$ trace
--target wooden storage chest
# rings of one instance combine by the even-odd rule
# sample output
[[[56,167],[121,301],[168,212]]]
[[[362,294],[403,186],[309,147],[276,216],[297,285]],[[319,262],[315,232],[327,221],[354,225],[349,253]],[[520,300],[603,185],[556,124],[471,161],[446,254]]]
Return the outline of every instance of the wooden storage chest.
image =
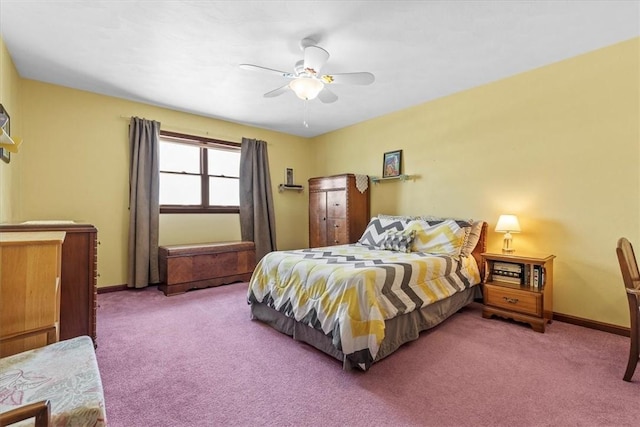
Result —
[[[160,289],[168,296],[186,292],[187,290],[221,285],[241,281],[248,281],[256,265],[255,246],[254,242],[221,242],[217,243],[209,243],[159,246]]]

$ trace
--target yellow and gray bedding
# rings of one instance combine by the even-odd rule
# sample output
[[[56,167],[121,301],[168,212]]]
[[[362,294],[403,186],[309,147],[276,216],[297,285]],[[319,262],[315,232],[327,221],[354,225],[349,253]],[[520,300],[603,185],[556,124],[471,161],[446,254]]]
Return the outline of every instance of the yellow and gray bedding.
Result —
[[[453,222],[441,222],[431,225],[406,220],[398,227],[390,227],[394,220],[373,218],[376,237],[368,241],[366,236],[372,234],[370,222],[360,242],[355,244],[269,253],[257,265],[249,285],[248,303],[263,303],[287,316],[321,331],[332,339],[333,345],[355,362],[368,367],[375,359],[385,334],[385,321],[443,299],[480,283],[481,279],[475,259],[463,253],[463,246],[468,243],[457,228],[467,228]],[[417,246],[409,242],[412,250],[434,248],[435,253],[380,249],[388,230],[405,231],[419,241]],[[452,245],[458,248],[452,252]]]

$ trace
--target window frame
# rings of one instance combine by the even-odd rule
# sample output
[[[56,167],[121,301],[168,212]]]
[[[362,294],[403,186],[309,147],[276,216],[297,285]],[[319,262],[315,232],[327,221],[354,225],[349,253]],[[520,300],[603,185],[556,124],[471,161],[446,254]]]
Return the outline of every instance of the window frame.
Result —
[[[241,143],[220,140],[204,137],[191,135],[168,131],[160,130],[160,140],[188,145],[198,146],[200,149],[200,172],[199,174],[201,182],[201,205],[159,205],[160,214],[199,214],[203,213],[207,214],[214,213],[239,213],[239,206],[230,205],[232,206],[218,205],[208,206],[209,198],[209,177],[220,177],[220,175],[213,175],[208,169],[208,159],[207,150],[212,149],[226,147],[232,147],[240,151]],[[161,173],[174,173],[180,175],[183,173],[167,171],[158,171]],[[197,174],[189,174],[194,176]]]

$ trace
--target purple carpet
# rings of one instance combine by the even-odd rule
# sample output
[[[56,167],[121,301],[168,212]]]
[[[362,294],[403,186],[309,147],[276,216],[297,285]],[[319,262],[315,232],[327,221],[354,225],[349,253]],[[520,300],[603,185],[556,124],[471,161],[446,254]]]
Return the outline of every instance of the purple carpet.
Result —
[[[246,301],[246,282],[166,297],[155,288],[107,293],[98,295],[98,359],[104,386],[109,426],[218,426],[222,425],[339,426],[640,426],[640,367],[631,383],[622,381],[628,354],[629,338],[554,321],[544,334],[534,332],[526,325],[503,320],[481,318],[481,305],[475,303],[374,366],[367,372],[344,372],[339,361],[251,319]]]

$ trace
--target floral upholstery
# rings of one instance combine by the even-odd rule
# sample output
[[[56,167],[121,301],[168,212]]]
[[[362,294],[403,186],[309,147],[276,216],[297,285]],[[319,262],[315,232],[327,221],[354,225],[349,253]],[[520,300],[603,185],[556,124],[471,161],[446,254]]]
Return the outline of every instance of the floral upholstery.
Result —
[[[103,389],[92,340],[87,336],[81,336],[17,354],[0,359],[0,414],[24,405],[48,399],[51,403],[52,425],[57,426],[106,426],[106,419]],[[14,424],[16,426],[33,425],[33,419]]]

